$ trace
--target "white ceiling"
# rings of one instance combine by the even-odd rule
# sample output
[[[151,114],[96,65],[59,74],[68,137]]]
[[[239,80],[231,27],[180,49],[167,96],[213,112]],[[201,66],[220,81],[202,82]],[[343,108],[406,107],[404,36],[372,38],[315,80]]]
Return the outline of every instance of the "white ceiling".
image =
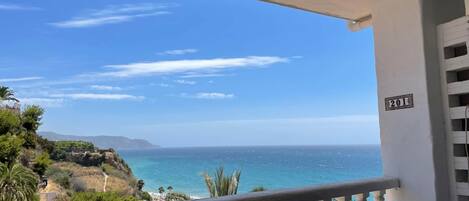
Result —
[[[322,14],[341,18],[349,20],[358,20],[365,17],[369,16],[371,12],[370,10],[371,0],[262,0],[264,1],[278,4],[286,6],[300,9],[314,12]]]

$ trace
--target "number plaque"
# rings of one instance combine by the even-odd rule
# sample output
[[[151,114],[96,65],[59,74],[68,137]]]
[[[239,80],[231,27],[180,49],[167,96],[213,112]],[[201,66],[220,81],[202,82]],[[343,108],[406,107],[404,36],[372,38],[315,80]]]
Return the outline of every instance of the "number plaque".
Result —
[[[385,110],[388,111],[403,109],[412,108],[414,107],[413,94],[405,94],[407,95],[402,95],[398,96],[390,97],[385,98]]]

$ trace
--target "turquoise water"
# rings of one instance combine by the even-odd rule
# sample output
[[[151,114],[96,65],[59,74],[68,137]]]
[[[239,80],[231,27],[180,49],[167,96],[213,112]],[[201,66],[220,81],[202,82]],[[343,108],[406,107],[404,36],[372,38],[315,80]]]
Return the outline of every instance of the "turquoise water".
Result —
[[[240,182],[240,192],[247,192],[256,186],[263,186],[269,189],[287,188],[366,178],[382,176],[382,169],[379,146],[288,146],[278,147],[223,147],[201,148],[165,148],[141,151],[119,151],[120,155],[127,161],[138,178],[145,180],[145,190],[153,192],[160,186],[173,186],[176,191],[184,192],[194,196],[207,196],[206,189],[201,175],[205,171],[213,172],[217,167],[222,166],[229,170],[238,169],[242,171]]]

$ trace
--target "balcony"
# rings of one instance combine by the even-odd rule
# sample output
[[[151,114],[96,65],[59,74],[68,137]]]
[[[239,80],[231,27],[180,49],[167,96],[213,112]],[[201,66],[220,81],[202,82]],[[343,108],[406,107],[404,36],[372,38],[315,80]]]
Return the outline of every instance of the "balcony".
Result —
[[[353,200],[360,201],[365,201],[370,197],[372,197],[374,201],[384,201],[386,191],[391,189],[400,188],[399,180],[395,178],[391,178],[383,177],[384,178],[379,178],[349,182],[325,185],[314,186],[295,189],[282,190],[258,192],[239,195],[221,197],[201,200],[202,201],[349,201]]]

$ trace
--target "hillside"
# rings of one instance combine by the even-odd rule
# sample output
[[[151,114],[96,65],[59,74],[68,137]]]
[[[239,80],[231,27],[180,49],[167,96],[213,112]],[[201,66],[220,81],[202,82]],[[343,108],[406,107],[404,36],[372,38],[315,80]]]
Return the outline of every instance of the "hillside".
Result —
[[[39,136],[40,135],[52,141],[69,141],[67,140],[76,141],[85,141],[93,143],[97,147],[103,149],[112,148],[118,150],[141,149],[152,149],[157,148],[160,146],[152,144],[146,140],[140,139],[131,139],[126,137],[120,136],[86,136],[64,135],[52,132],[39,132]]]

